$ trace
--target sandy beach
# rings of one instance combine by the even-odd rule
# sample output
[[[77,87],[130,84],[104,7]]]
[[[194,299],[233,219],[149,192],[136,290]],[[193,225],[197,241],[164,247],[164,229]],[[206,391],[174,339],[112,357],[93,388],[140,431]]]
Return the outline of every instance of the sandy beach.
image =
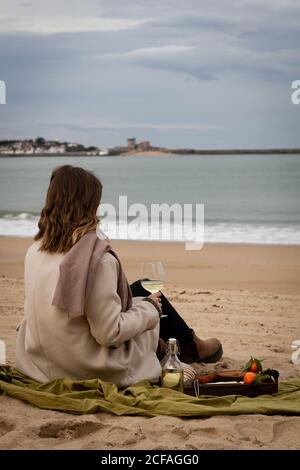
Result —
[[[153,156],[157,157],[166,156],[176,156],[176,154],[166,150],[167,151],[153,150],[145,151],[137,150],[133,150],[121,154],[121,156],[135,156],[140,157]]]
[[[282,379],[300,375],[300,367],[290,363],[291,341],[300,338],[300,246],[234,245],[207,245],[200,251],[184,251],[184,244],[174,243],[112,242],[121,259],[130,281],[139,277],[139,263],[143,261],[162,260],[167,272],[165,292],[185,319],[201,337],[217,336],[223,341],[224,357],[218,367],[238,368],[252,355],[265,358],[264,365],[279,369]],[[5,396],[0,396],[0,449],[224,449],[300,449],[300,417],[251,415],[247,416],[218,416],[207,419],[188,419],[164,417],[147,418],[137,417],[117,417],[106,413],[84,416],[76,416],[50,411],[41,410]],[[1,293],[0,338],[7,343],[7,362],[14,365],[16,328],[23,314],[24,286],[23,277],[23,261],[26,250],[32,239],[0,238],[0,287]]]

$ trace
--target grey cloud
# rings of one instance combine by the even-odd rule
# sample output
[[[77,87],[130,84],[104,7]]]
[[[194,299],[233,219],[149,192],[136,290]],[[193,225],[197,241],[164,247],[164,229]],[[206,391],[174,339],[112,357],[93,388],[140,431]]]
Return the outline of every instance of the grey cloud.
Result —
[[[157,69],[178,72],[191,75],[199,79],[203,79],[210,80],[215,78],[206,68],[205,62],[202,67],[198,64],[194,48],[192,46],[176,45],[169,45],[167,46],[157,47],[136,49],[120,54],[111,54],[99,56],[99,59],[110,62],[110,61],[114,62],[118,60],[125,63],[135,65]]]
[[[148,25],[153,26],[158,26],[168,28],[178,28],[187,30],[191,31],[212,30],[218,30],[229,31],[233,29],[236,24],[232,21],[224,21],[223,19],[213,18],[206,18],[200,15],[196,14],[184,14],[182,15],[176,16],[150,21],[149,20]]]
[[[13,33],[13,24],[20,11],[12,6],[15,2],[8,0],[6,14],[12,29],[9,34],[0,34],[0,78],[7,82],[7,105],[0,108],[0,136],[44,133],[48,137],[68,138],[101,145],[112,145],[123,142],[128,132],[142,139],[150,138],[155,144],[170,145],[202,144],[207,146],[266,145],[270,142],[300,142],[295,123],[299,117],[299,109],[292,108],[290,100],[290,83],[299,77],[300,3],[289,1],[197,0],[151,0],[121,0],[41,2],[31,2],[33,12],[37,5],[46,5],[51,11],[40,12],[46,19],[49,12],[66,18],[74,11],[87,17],[125,18],[142,20],[138,27],[114,31],[90,31],[47,34]],[[31,16],[31,7],[23,5],[24,13]],[[214,136],[210,128],[218,128]]]
[[[247,73],[255,73],[265,75],[275,74],[274,79],[293,73],[297,73],[298,67],[300,60],[300,49],[284,49],[269,51],[259,51],[250,49],[244,41],[238,40],[234,40],[230,37],[220,35],[214,43],[213,39],[212,35],[204,37],[202,43],[198,38],[198,43],[193,46],[177,45],[172,45],[157,47],[136,49],[122,53],[107,54],[96,56],[105,63],[118,62],[140,66],[183,73],[194,76],[198,79],[207,80],[213,80],[220,77],[222,73],[235,70]]]

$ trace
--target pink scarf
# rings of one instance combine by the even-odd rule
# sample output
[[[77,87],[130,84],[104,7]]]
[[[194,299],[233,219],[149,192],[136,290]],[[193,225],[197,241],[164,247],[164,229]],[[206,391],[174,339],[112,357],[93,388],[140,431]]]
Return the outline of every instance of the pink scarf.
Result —
[[[68,312],[69,316],[74,317],[84,315],[85,300],[92,291],[96,274],[98,265],[105,253],[109,252],[118,260],[119,264],[118,280],[117,291],[121,299],[122,311],[126,311],[132,307],[132,295],[131,290],[121,265],[120,261],[107,240],[98,238],[95,231],[91,231],[82,237],[71,249],[65,256],[59,267],[60,271],[60,276],[55,291],[52,302],[53,305]]]

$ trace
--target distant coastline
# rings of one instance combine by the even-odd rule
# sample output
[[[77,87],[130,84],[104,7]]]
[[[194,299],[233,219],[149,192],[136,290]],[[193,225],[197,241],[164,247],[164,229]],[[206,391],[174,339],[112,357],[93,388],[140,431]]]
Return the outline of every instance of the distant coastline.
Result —
[[[85,146],[79,143],[61,142],[57,140],[47,140],[41,136],[33,139],[0,140],[0,157],[32,157],[36,158],[41,157],[49,157],[60,156],[64,157],[81,156],[83,157],[88,156],[102,157],[111,156],[120,156],[124,157],[131,156],[165,156],[188,155],[224,155],[279,154],[300,154],[300,148],[296,148],[234,149],[205,149],[183,148],[170,148],[153,146],[149,141],[143,141],[138,143],[135,138],[127,138],[127,145],[110,148],[101,148],[94,146]]]
[[[128,152],[120,155],[125,156],[145,156],[149,155],[158,156],[165,156],[188,155],[230,155],[261,154],[300,154],[300,148],[290,149],[168,149],[165,151],[140,151],[136,150]]]
[[[205,149],[201,150],[193,149],[177,149],[165,151],[158,150],[140,151],[139,150],[115,154],[109,154],[101,155],[89,154],[85,152],[75,152],[53,153],[18,153],[14,154],[10,153],[0,153],[0,158],[18,158],[29,157],[33,158],[56,157],[83,157],[92,156],[96,158],[110,157],[114,157],[118,156],[126,158],[131,156],[138,157],[154,156],[158,157],[165,156],[190,155],[200,156],[219,155],[272,155],[277,154],[281,155],[286,154],[300,154],[300,149],[294,148],[296,149]]]

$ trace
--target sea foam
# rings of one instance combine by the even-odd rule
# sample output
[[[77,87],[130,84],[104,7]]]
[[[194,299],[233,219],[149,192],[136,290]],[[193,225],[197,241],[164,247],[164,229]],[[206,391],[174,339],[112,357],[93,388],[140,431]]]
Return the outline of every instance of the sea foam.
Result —
[[[205,239],[205,243],[239,243],[262,244],[300,245],[300,224],[272,224],[250,223],[206,222],[204,227]],[[10,214],[6,214],[0,218],[0,236],[31,237],[37,233],[39,216],[29,213],[21,213],[16,215]],[[139,232],[139,237],[134,239],[147,240],[159,240],[168,241],[163,226],[149,235],[148,230],[148,224],[143,225],[142,223]],[[103,231],[108,235],[118,232],[115,228],[114,222],[104,219],[101,225]],[[124,235],[125,231],[123,226],[124,222],[119,222],[120,233]],[[116,239],[126,239],[125,235],[118,236],[117,234]],[[170,241],[183,241],[175,237]],[[173,231],[178,234],[178,229]]]

